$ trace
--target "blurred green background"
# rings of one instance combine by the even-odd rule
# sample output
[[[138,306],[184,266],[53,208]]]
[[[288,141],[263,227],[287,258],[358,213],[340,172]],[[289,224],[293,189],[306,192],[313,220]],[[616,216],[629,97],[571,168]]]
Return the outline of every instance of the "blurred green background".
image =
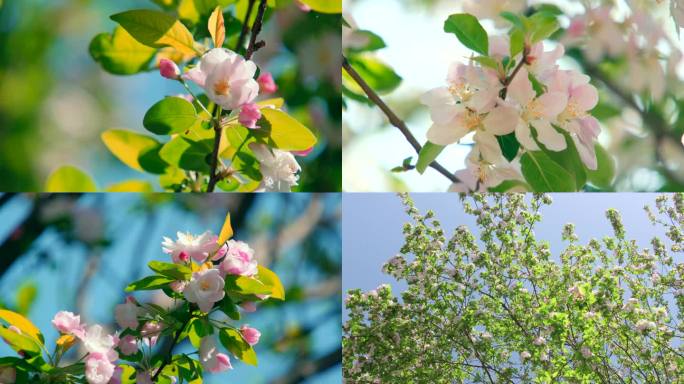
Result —
[[[240,323],[248,323],[262,332],[262,338],[255,348],[259,359],[258,368],[233,360],[234,371],[205,377],[205,383],[341,383],[341,222],[341,194],[151,194],[0,194],[0,306],[23,313],[44,332],[49,346],[59,335],[49,322],[58,310],[68,310],[79,314],[86,323],[100,323],[110,331],[114,330],[114,306],[125,299],[125,285],[148,274],[147,263],[152,260],[169,260],[161,248],[162,235],[175,238],[177,230],[197,234],[209,230],[218,234],[226,213],[230,212],[236,240],[247,241],[254,250],[258,262],[274,270],[280,277],[286,289],[286,301],[268,301],[259,305],[256,313],[245,313]],[[135,292],[137,300],[171,306],[161,291]],[[0,356],[15,356],[14,352],[0,341]],[[176,351],[192,353],[192,346],[185,340]]]
[[[130,178],[150,180],[153,185],[158,185],[154,177],[130,169],[111,155],[99,138],[101,132],[110,128],[124,128],[143,132],[142,119],[148,108],[165,96],[183,93],[181,85],[164,79],[155,71],[131,76],[115,76],[107,73],[88,55],[88,44],[97,33],[113,31],[115,24],[108,16],[126,10],[138,8],[160,9],[150,0],[6,0],[0,2],[0,191],[40,191],[49,173],[62,165],[75,165],[92,175],[100,188]],[[339,53],[341,49],[340,16],[301,11],[294,2],[285,1],[286,6],[272,14],[259,38],[267,41],[267,46],[256,54],[254,59],[260,67],[273,73],[280,90],[273,96],[285,98],[288,112],[320,134],[319,143],[311,155],[298,159],[302,167],[299,186],[294,190],[309,191],[339,191],[341,187],[341,110]]]

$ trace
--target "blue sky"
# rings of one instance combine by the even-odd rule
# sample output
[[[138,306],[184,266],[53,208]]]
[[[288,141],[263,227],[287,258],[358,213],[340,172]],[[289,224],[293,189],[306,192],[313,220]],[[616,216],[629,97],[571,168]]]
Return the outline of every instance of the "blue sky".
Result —
[[[404,287],[391,277],[381,273],[381,266],[388,259],[397,254],[403,244],[402,225],[409,220],[398,196],[394,194],[351,193],[343,195],[343,206],[344,212],[342,228],[343,240],[343,293],[352,288],[373,289],[384,283],[391,284],[396,292]],[[582,242],[612,234],[612,230],[604,212],[610,208],[617,208],[621,213],[628,237],[636,239],[641,246],[646,247],[653,235],[662,235],[660,228],[651,226],[642,207],[654,203],[657,194],[637,193],[563,194],[551,194],[555,203],[542,209],[543,220],[535,229],[536,238],[549,241],[553,253],[562,250],[561,231],[564,224],[571,222],[576,224],[576,232]],[[465,224],[476,234],[475,220],[463,213],[457,194],[439,193],[413,193],[412,197],[421,213],[432,209],[440,220],[448,238],[457,226]]]

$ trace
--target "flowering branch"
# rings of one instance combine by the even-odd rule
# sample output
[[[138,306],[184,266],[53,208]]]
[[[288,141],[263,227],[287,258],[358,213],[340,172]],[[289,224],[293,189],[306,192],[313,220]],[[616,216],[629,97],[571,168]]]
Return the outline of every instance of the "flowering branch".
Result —
[[[423,148],[410,131],[403,120],[400,119],[354,69],[343,54],[343,67],[346,71],[363,90],[369,99],[377,106],[378,106],[387,117],[390,123],[400,131],[418,154]],[[453,174],[436,161],[432,161],[429,166],[436,170],[447,178],[453,183],[458,183],[460,180]]]
[[[161,365],[152,378],[152,382],[155,382],[159,375],[163,370],[165,366],[169,364],[172,358],[173,354],[173,350],[178,343],[183,330],[187,325],[189,320],[188,318],[177,331],[172,342],[170,346],[167,354]]]

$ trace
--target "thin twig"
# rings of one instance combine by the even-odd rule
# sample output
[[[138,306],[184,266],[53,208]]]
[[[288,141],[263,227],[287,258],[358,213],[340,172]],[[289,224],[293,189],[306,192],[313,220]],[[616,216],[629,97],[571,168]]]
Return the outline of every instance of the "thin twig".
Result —
[[[254,22],[252,26],[250,40],[245,58],[248,60],[251,59],[252,55],[259,49],[265,46],[265,42],[263,40],[258,42],[256,40],[262,28],[263,20],[267,6],[267,0],[260,0],[258,11]]]
[[[343,56],[343,67],[346,71],[363,90],[367,96],[374,104],[378,106],[387,117],[390,123],[400,131],[417,153],[420,153],[422,147],[415,137],[412,134],[406,125],[404,121],[400,119],[354,69],[350,64],[345,56]],[[433,161],[430,165],[431,167],[439,172],[455,184],[461,181],[458,178],[437,162]]]
[[[249,30],[249,26],[248,22],[250,18],[255,2],[255,0],[248,0],[248,4],[246,13],[241,32],[238,39],[235,50],[237,53],[243,46],[245,37],[246,37]]]
[[[218,165],[219,161],[219,155],[220,143],[222,136],[222,126],[220,121],[221,117],[221,107],[217,105],[217,116],[213,119],[215,136],[213,152],[212,153],[212,161],[210,171],[210,179],[207,188],[207,192],[213,192],[216,184],[220,178],[220,172],[217,172]]]
[[[184,328],[185,328],[189,320],[186,320],[183,324],[177,331],[175,335],[172,343],[169,348],[167,355],[161,365],[152,378],[152,382],[156,382],[157,377],[160,375],[163,369],[171,360],[173,352],[174,347],[176,346]]]

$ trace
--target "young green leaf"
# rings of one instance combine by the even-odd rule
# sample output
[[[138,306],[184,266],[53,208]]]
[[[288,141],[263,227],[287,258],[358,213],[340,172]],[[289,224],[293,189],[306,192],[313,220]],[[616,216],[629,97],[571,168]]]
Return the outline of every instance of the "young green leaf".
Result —
[[[257,356],[253,349],[243,338],[240,332],[234,329],[225,328],[220,330],[219,334],[219,338],[223,346],[239,359],[248,364],[256,366],[257,364]]]
[[[394,90],[400,84],[402,79],[393,69],[373,55],[355,55],[348,57],[349,62],[359,74],[368,84],[373,89],[380,94],[385,94]],[[345,70],[342,77],[343,79],[343,84],[350,92],[358,97],[354,99],[364,100],[365,96],[363,91],[353,79],[349,75]]]
[[[428,141],[421,149],[418,159],[417,163],[416,168],[419,173],[423,174],[428,167],[430,163],[432,163],[442,151],[445,147],[441,145],[434,144]]]
[[[187,266],[180,264],[171,263],[158,261],[152,261],[148,263],[148,267],[155,272],[167,277],[171,278],[175,280],[189,280],[192,275],[192,270]]]
[[[14,326],[19,329],[22,333],[30,336],[38,340],[41,344],[44,343],[44,338],[38,327],[35,326],[30,320],[23,316],[15,312],[7,310],[0,309],[0,319],[6,321],[9,325]]]
[[[454,33],[462,44],[476,52],[486,56],[489,54],[488,35],[475,16],[468,14],[451,14],[444,23],[444,31],[448,33]]]
[[[34,355],[40,355],[41,349],[37,341],[33,338],[27,335],[17,333],[7,328],[0,326],[0,338],[4,339],[7,344],[14,350],[18,352],[22,352],[27,354],[31,356]]]
[[[89,52],[91,56],[95,61],[100,63],[103,68],[110,73],[120,75],[129,75],[138,73],[144,70],[148,65],[154,56],[156,49],[147,46],[140,43],[131,36],[126,30],[119,26],[114,29],[113,34],[105,33],[100,33],[94,37],[89,46]]]
[[[615,177],[615,173],[616,165],[615,160],[600,144],[596,144],[595,149],[598,165],[596,170],[587,170],[587,174],[589,182],[597,187],[607,189],[611,187]]]
[[[177,136],[164,145],[159,152],[160,157],[165,161],[171,165],[183,169],[208,173],[210,170],[208,158],[213,149],[213,139],[209,139],[200,141],[194,141],[181,136]]]
[[[169,165],[160,158],[159,153],[162,146],[158,141],[151,137],[139,134],[128,130],[111,129],[101,133],[101,138],[103,142],[114,156],[133,169],[143,172],[144,171],[156,174],[163,174]]]
[[[261,128],[254,134],[263,134],[267,136],[275,148],[287,151],[299,151],[306,150],[316,145],[317,139],[313,132],[296,120],[284,112],[276,109],[265,108],[261,110],[263,120],[260,121]]]
[[[46,192],[94,192],[98,189],[91,177],[78,168],[71,166],[62,166],[53,172],[47,179],[45,189]]]
[[[284,300],[285,298],[285,290],[278,276],[274,272],[267,268],[260,265],[258,267],[258,279],[265,285],[271,289],[270,297],[275,299]]]
[[[523,175],[530,186],[537,192],[572,192],[576,190],[575,178],[563,168],[541,151],[532,151],[524,154],[521,158],[521,167]]]
[[[169,135],[183,132],[195,124],[198,118],[194,105],[181,97],[167,97],[153,105],[146,113],[143,120],[143,124],[146,129],[158,135]]]
[[[171,282],[175,281],[175,279],[164,276],[154,275],[152,276],[148,276],[144,278],[130,284],[125,288],[125,291],[128,292],[140,290],[153,290],[160,289],[167,286]]]
[[[196,54],[194,47],[194,39],[191,33],[180,21],[165,13],[151,10],[139,9],[141,10],[132,10],[112,15],[110,18],[120,24],[131,35],[142,44],[155,48],[159,47],[170,46],[175,48],[182,53],[192,55]]]
[[[225,289],[227,293],[233,293],[243,295],[266,295],[272,293],[272,288],[271,288],[255,278],[243,276],[227,275],[225,278]]]

